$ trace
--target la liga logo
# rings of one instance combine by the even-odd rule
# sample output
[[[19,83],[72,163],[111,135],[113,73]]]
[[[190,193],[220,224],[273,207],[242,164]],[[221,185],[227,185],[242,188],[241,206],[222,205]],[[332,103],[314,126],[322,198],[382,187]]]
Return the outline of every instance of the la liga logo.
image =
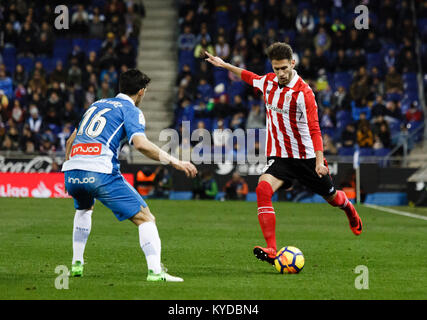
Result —
[[[66,192],[64,186],[64,179],[62,173],[53,173],[49,174],[43,173],[0,173],[0,197],[22,197],[45,198],[68,198],[70,197]]]

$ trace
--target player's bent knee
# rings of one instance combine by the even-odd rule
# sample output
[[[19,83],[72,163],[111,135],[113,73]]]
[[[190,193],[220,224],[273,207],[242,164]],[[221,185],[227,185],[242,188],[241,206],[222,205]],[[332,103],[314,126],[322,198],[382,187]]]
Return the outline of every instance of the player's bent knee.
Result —
[[[148,206],[144,208],[142,206],[140,211],[130,219],[131,221],[137,225],[139,225],[146,222],[155,222],[155,218],[148,207]]]

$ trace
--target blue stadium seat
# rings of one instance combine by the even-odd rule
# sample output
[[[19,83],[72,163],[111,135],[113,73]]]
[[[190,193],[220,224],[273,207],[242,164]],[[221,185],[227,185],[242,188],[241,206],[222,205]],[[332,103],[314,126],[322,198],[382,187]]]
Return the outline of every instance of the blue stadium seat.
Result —
[[[365,147],[359,149],[359,156],[373,156],[374,153],[373,148]]]
[[[72,40],[72,47],[76,46],[76,45],[80,47],[81,51],[85,52],[87,47],[87,39],[83,38],[75,38],[73,39]]]
[[[87,44],[87,48],[86,49],[88,53],[92,51],[99,52],[102,46],[103,40],[101,39],[89,39]]]
[[[340,129],[345,127],[347,124],[352,123],[353,119],[352,118],[352,113],[349,111],[341,110],[339,111],[338,111],[336,115],[337,127],[338,128]]]
[[[33,69],[34,65],[34,59],[27,57],[20,57],[22,58],[18,58],[17,63],[22,65],[25,71],[29,72]]]
[[[225,69],[216,68],[213,70],[214,82],[214,86],[218,85],[219,83],[223,83],[226,87],[228,83],[228,71]]]
[[[408,203],[407,195],[406,193],[394,192],[375,192],[377,193],[372,193],[367,195],[364,203],[367,204],[371,204],[387,206],[392,206],[407,205]]]
[[[179,53],[179,71],[181,71],[184,65],[188,65],[193,73],[195,72],[195,60],[194,55],[192,51],[182,50],[180,50]]]
[[[345,72],[338,72],[334,74],[334,82],[336,87],[341,86],[345,87],[348,90],[350,86],[352,81],[352,77],[351,73]]]
[[[383,56],[379,53],[369,53],[366,55],[367,65],[367,69],[370,70],[374,67],[382,68],[383,62]]]
[[[7,72],[13,73],[15,69],[17,63],[16,62],[16,57],[11,55],[6,55],[8,56],[3,56],[3,63],[5,64]]]
[[[228,11],[217,11],[216,14],[216,26],[218,27],[222,27],[227,30],[228,30],[230,26],[230,22],[229,15]]]
[[[14,47],[5,47],[2,52],[2,54],[3,58],[7,57],[8,58],[12,57],[16,57],[16,48]]]
[[[380,167],[386,167],[389,165],[389,161],[384,159],[384,157],[388,155],[390,153],[391,149],[387,148],[381,148],[379,149],[374,149],[373,155],[377,157],[381,157],[381,159],[378,159],[377,163],[378,163]]]
[[[243,99],[244,92],[245,94],[246,87],[245,83],[242,81],[233,81],[229,87],[228,93],[230,97],[230,101],[233,103],[234,98],[236,95],[240,95]]]
[[[340,147],[338,150],[338,155],[341,156],[353,156],[354,152],[354,148],[352,147]]]
[[[42,63],[43,67],[47,73],[49,73],[53,71],[55,67],[55,64],[53,62],[51,58],[45,57],[39,57],[35,59],[36,62],[39,61]]]

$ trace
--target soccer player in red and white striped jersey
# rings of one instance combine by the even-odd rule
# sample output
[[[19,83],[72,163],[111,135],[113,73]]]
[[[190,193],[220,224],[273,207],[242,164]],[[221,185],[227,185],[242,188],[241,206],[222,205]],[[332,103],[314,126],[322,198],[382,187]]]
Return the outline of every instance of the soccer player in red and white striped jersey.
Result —
[[[221,58],[213,56],[206,52],[208,62],[217,67],[225,68],[238,76],[247,83],[262,92],[266,109],[266,125],[267,135],[266,148],[267,164],[263,174],[261,175],[256,189],[258,209],[258,219],[268,247],[254,247],[254,253],[257,258],[273,264],[276,251],[276,241],[275,230],[276,218],[271,199],[273,194],[282,186],[288,188],[292,186],[292,180],[297,179],[303,184],[318,194],[324,197],[328,203],[345,211],[348,218],[351,229],[356,236],[362,232],[362,222],[355,209],[343,191],[336,190],[331,179],[326,161],[323,155],[323,143],[318,118],[318,110],[313,91],[310,87],[297,73],[294,69],[295,64],[292,49],[287,43],[275,42],[266,50],[274,72],[261,76],[224,62]]]

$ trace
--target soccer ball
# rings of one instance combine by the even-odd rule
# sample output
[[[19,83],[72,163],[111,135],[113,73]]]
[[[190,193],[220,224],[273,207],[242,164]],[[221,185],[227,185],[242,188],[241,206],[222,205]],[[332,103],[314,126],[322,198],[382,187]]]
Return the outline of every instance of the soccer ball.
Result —
[[[305,261],[304,257],[302,253],[298,248],[290,246],[286,246],[288,247],[284,247],[277,252],[276,257],[274,261],[275,266],[278,272],[282,273],[299,273],[303,269]]]

